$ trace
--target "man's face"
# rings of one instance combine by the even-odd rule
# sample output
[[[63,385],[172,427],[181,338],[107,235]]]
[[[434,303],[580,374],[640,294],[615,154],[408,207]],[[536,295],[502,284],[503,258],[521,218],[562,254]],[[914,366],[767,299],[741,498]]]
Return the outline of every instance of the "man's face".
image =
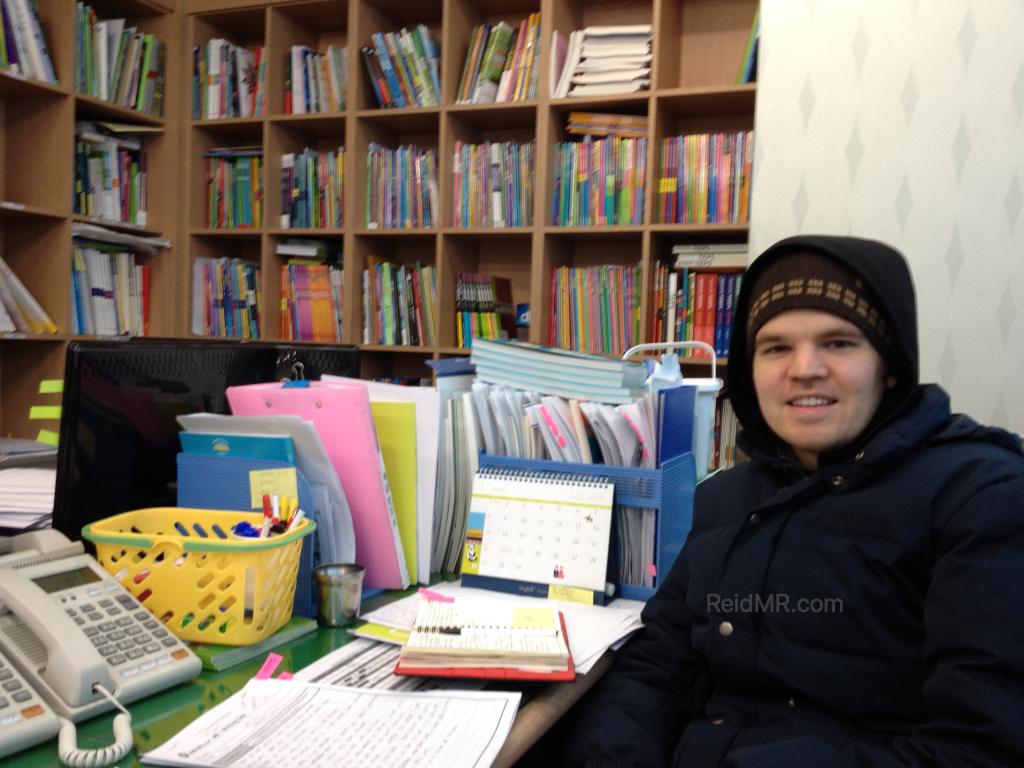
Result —
[[[819,454],[851,442],[867,427],[878,408],[887,385],[885,366],[879,353],[855,325],[827,312],[812,310],[791,310],[774,317],[760,329],[754,341],[753,378],[761,413],[771,430],[792,448],[797,458],[806,467],[816,470]]]

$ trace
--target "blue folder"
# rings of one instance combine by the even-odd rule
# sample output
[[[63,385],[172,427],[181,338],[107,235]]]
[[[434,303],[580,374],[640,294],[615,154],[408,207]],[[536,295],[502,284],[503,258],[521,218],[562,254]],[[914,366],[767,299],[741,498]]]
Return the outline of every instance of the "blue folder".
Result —
[[[251,499],[249,473],[253,471],[293,467],[283,461],[180,453],[177,457],[177,503],[179,507],[228,510],[251,510]],[[315,590],[312,574],[315,559],[316,535],[303,537],[293,609],[293,615],[316,618]],[[315,520],[313,495],[306,479],[296,467],[299,507],[311,511],[311,517]]]

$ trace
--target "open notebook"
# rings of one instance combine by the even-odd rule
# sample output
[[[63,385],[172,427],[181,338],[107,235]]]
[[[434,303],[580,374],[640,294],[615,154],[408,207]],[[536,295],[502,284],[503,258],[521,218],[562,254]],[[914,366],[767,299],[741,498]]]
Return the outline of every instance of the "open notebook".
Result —
[[[564,618],[560,612],[548,607],[510,603],[445,602],[420,600],[414,627],[400,653],[395,674],[460,677],[566,681],[575,679],[575,670],[567,639]]]

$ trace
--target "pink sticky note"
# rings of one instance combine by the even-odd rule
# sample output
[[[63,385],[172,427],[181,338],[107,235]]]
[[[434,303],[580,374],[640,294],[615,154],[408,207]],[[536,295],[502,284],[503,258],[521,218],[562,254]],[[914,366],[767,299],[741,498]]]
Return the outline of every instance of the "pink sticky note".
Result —
[[[647,568],[648,572],[651,577],[657,577],[656,566],[654,563],[648,563]]]
[[[426,588],[422,587],[418,590],[419,595],[428,600],[441,602],[452,603],[454,602],[454,598]]]
[[[262,680],[270,678],[283,659],[281,655],[271,652],[267,657],[259,672],[255,675],[255,679]]]
[[[277,680],[291,680],[293,677],[292,673],[288,672],[289,671],[285,671],[276,677]]]

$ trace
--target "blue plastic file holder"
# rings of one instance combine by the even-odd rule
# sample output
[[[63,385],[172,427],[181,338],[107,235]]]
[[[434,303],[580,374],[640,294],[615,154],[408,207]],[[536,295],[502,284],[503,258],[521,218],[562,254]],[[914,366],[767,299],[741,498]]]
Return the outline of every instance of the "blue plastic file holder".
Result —
[[[661,469],[635,469],[596,464],[582,464],[480,454],[479,468],[502,468],[554,474],[570,474],[605,478],[615,485],[615,510],[622,506],[656,509],[655,558],[655,587],[616,583],[616,595],[623,598],[645,601],[655,593],[663,578],[667,575],[684,543],[692,524],[692,511],[696,477],[693,454],[685,453],[665,462]],[[613,523],[613,539],[617,541],[617,525]]]

